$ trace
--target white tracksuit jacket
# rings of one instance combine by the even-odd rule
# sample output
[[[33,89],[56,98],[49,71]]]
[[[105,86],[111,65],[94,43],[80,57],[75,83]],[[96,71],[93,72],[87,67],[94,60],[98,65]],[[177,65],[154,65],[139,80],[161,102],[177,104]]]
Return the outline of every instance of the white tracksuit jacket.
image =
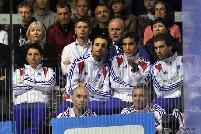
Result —
[[[181,95],[181,90],[183,86],[183,56],[178,56],[176,52],[174,55],[170,57],[160,61],[157,61],[152,67],[152,71],[151,71],[153,79],[153,84],[157,97],[169,98],[173,98],[180,97]]]
[[[158,129],[159,132],[163,131],[162,130],[162,123],[161,125],[162,121],[162,117],[165,113],[166,114],[165,110],[160,107],[159,105],[155,104],[148,104],[145,108],[140,110],[136,110],[134,107],[134,105],[133,105],[130,107],[124,108],[121,112],[121,114],[128,114],[143,113],[152,113],[153,111],[155,118],[155,128]]]
[[[70,63],[69,65],[65,65],[64,63],[67,59],[68,60],[71,62],[75,59],[80,57],[86,54],[91,53],[91,47],[92,43],[89,39],[87,45],[84,47],[80,46],[78,41],[76,39],[76,41],[64,47],[63,52],[62,50],[61,61],[61,66],[62,74],[65,75],[69,72]]]
[[[64,118],[73,117],[77,117],[75,114],[74,110],[72,109],[74,108],[69,108],[68,106],[67,110],[61,113],[56,117],[59,118]],[[93,112],[89,109],[85,109],[83,115],[79,117],[88,116],[97,116],[95,112]]]
[[[25,67],[23,68],[18,69],[14,72],[13,79],[13,88],[14,104],[28,103],[32,103],[39,102],[48,103],[49,97],[49,93],[53,88],[53,87],[55,84],[55,72],[50,68],[42,67],[42,65],[40,64],[35,68],[33,68],[29,65],[25,65]]]
[[[89,96],[90,100],[92,100],[105,101],[111,97],[110,87],[109,82],[109,72],[108,67],[107,65],[103,63],[103,60],[99,61],[95,61],[91,54],[88,54],[76,59],[71,63],[67,81],[66,89],[68,94],[72,95],[75,88],[79,86],[79,82],[83,82],[86,83],[86,88],[89,92]]]
[[[131,102],[132,102],[132,90],[135,85],[139,83],[143,83],[148,84],[151,76],[150,71],[151,65],[150,67],[150,62],[140,57],[138,52],[136,55],[132,57],[133,60],[138,63],[138,71],[134,72],[133,73],[132,68],[128,63],[127,56],[124,54],[120,54],[114,57],[112,61],[111,73],[110,77],[111,81],[111,86],[114,91],[113,93],[113,97],[119,98],[124,101]]]

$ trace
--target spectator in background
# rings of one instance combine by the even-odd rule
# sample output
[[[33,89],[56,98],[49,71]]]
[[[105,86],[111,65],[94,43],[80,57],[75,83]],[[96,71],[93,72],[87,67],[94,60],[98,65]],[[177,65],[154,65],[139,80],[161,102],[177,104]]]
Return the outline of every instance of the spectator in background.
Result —
[[[16,70],[13,75],[13,93],[14,99],[13,97],[14,105],[13,107],[14,111],[14,119],[16,122],[17,133],[22,134],[22,133],[26,134],[30,134],[32,133],[36,134],[40,134],[43,123],[48,113],[49,94],[51,90],[52,90],[55,83],[55,74],[53,70],[50,68],[44,67],[43,68],[41,63],[42,57],[42,47],[36,44],[32,44],[28,46],[26,58],[29,64],[30,65],[25,65],[25,67]],[[28,126],[27,123],[28,120],[31,120],[31,126]]]
[[[72,100],[73,106],[72,108],[68,107],[64,112],[59,114],[57,117],[58,118],[62,118],[75,117],[92,116],[96,116],[96,114],[89,109],[86,108],[87,105],[89,100],[89,93],[87,89],[82,87],[78,87],[73,91]]]
[[[130,107],[124,108],[121,113],[122,114],[127,114],[144,113],[154,113],[155,117],[155,132],[157,133],[161,133],[162,131],[162,117],[165,113],[166,114],[165,110],[163,109],[158,105],[150,103],[150,91],[149,87],[145,84],[140,83],[136,85],[132,91],[132,95],[133,105]]]
[[[173,45],[171,38],[168,34],[162,33],[161,33],[154,37],[154,45],[155,51],[159,59],[152,67],[152,71],[151,72],[152,74],[153,84],[157,99],[156,97],[154,101],[154,103],[159,105],[166,110],[167,113],[170,113],[179,105],[180,101],[181,94],[183,91],[183,56],[178,56],[177,52],[173,53],[172,50],[172,43]]]
[[[127,13],[126,8],[126,1],[124,0],[111,0],[111,5],[113,13],[113,18],[121,18],[124,22],[126,26],[126,30],[132,32],[137,32],[137,19],[135,15],[129,14]]]
[[[56,13],[50,10],[49,8],[50,0],[35,0],[36,11],[34,12],[33,16],[34,16],[36,20],[40,21],[45,25],[46,29],[51,25],[55,23],[57,19],[57,17]]]
[[[178,38],[174,38],[169,32],[170,32],[168,26],[168,21],[164,18],[159,18],[161,17],[157,18],[151,23],[151,28],[153,32],[153,37],[149,40],[147,42],[145,46],[146,49],[150,56],[151,62],[153,64],[159,59],[155,51],[154,47],[154,43],[153,41],[155,36],[160,33],[165,33],[169,34],[173,42],[172,47],[172,52],[175,53],[173,52],[178,52],[179,55],[183,55],[183,51],[182,48],[183,50],[182,44],[179,40]]]
[[[140,56],[138,48],[138,40],[137,35],[131,32],[126,32],[123,37],[123,41],[122,45],[124,53],[119,54],[113,58],[112,62],[111,73],[111,86],[113,90],[113,97],[121,99],[123,101],[122,108],[126,107],[126,103],[132,101],[131,89],[138,83],[140,83],[149,84],[150,80],[150,62],[142,57]]]
[[[110,34],[111,43],[108,53],[108,57],[109,59],[116,55],[117,54],[121,52],[123,52],[121,45],[122,41],[123,34],[126,32],[126,26],[123,20],[119,18],[115,18],[111,20],[110,21],[108,26],[109,36]]]
[[[93,28],[97,23],[96,20],[94,17],[88,15],[88,11],[90,10],[90,1],[88,0],[76,0],[76,7],[77,15],[75,14],[73,14],[72,19],[75,23],[77,20],[77,19],[82,18],[87,18],[90,22]]]
[[[38,44],[42,47],[43,51],[43,62],[42,60],[43,66],[47,67],[51,67],[53,68],[57,67],[57,59],[56,61],[57,56],[56,47],[54,45],[47,43],[46,36],[46,31],[44,25],[39,21],[35,21],[31,23],[27,30],[27,31],[26,35],[28,39],[26,44],[21,47],[21,51],[22,55],[21,60],[25,61],[22,63],[26,64],[25,63],[27,64],[26,57],[26,49],[30,46],[28,45],[34,44]]]
[[[141,42],[141,39],[143,42],[145,28],[151,24],[151,20],[152,22],[155,18],[154,13],[154,6],[157,0],[144,0],[144,6],[146,9],[146,10],[143,14],[139,15],[137,19],[138,19],[138,34]]]
[[[170,29],[170,33],[173,37],[178,38],[179,38],[180,42],[181,40],[181,34],[179,26],[174,23],[174,18],[173,13],[167,3],[163,1],[158,1],[155,3],[154,10],[155,17],[157,17],[166,18],[168,22],[168,28]],[[146,27],[146,28],[144,32],[144,45],[145,45],[147,41],[153,37],[153,31],[151,30],[151,26],[150,26]]]
[[[17,24],[13,26],[14,32],[13,31],[14,41],[13,40],[14,44],[13,43],[15,54],[14,52],[15,56],[14,54],[15,60],[15,65],[16,63],[19,67],[23,67],[23,63],[21,61],[20,57],[22,56],[20,51],[20,47],[24,45],[24,43],[25,45],[27,40],[26,33],[28,28],[30,24],[34,21],[36,21],[37,20],[33,17],[32,17],[34,12],[33,9],[33,7],[29,4],[25,2],[20,3],[17,7],[18,15],[19,13],[22,17],[22,24]]]
[[[103,4],[98,4],[96,8],[95,9],[95,15],[96,19],[98,22],[98,23],[92,30],[90,37],[91,40],[93,40],[96,36],[101,35],[108,36],[109,39],[108,25],[110,20],[111,12],[109,7],[107,6],[109,5]]]
[[[76,41],[64,47],[63,52],[62,50],[61,61],[61,67],[63,75],[67,75],[69,71],[70,65],[73,60],[91,52],[91,47],[92,43],[89,38],[89,34],[90,34],[92,29],[89,20],[85,18],[79,18],[75,24],[75,33],[77,36],[77,37]]]
[[[67,3],[61,1],[61,2],[58,3],[56,7],[57,13],[56,11],[58,20],[52,25],[48,28],[47,33],[48,39],[48,43],[52,44],[56,46],[56,50],[58,55],[57,57],[58,59],[57,61],[60,65],[61,60],[61,56],[63,48],[76,40],[74,28],[74,24],[71,20],[71,6]]]

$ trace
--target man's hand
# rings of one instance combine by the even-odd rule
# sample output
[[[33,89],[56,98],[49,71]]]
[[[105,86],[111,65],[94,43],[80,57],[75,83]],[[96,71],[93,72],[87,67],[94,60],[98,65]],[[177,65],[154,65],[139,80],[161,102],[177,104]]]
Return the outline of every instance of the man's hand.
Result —
[[[128,58],[127,57],[128,63],[132,68],[132,72],[134,72],[138,71],[138,63],[133,60],[134,59]]]
[[[87,84],[83,82],[79,82],[79,87],[81,87],[85,88],[86,85]]]
[[[7,78],[4,76],[0,76],[0,80],[5,80]]]

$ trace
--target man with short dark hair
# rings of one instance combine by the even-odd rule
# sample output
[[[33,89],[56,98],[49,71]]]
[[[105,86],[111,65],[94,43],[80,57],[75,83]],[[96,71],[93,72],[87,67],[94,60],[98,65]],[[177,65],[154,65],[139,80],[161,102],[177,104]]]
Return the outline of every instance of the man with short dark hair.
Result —
[[[60,1],[56,6],[56,11],[58,20],[52,25],[48,28],[47,32],[48,40],[49,43],[55,45],[57,50],[58,56],[58,62],[60,65],[62,51],[64,47],[75,41],[76,39],[74,28],[74,24],[70,18],[71,18],[71,14],[72,14],[71,10],[71,6],[67,3]]]
[[[141,56],[141,54],[138,49],[138,41],[137,34],[136,34],[132,32],[126,32],[123,37],[123,41],[122,46],[124,52],[119,54],[114,57],[112,61],[111,72],[111,85],[114,90],[113,94],[113,98],[114,97],[118,98],[125,102],[131,102],[132,100],[131,93],[131,89],[138,83],[143,83],[148,84],[150,81],[150,61]]]
[[[92,43],[91,53],[85,55],[81,57],[77,58],[71,63],[69,71],[68,76],[66,87],[66,91],[67,96],[71,96],[73,95],[73,91],[78,87],[83,87],[87,89],[89,93],[89,97],[90,101],[88,105],[89,106],[88,108],[97,113],[102,112],[103,109],[98,109],[103,106],[98,103],[107,101],[111,96],[109,78],[109,71],[108,64],[104,63],[103,59],[108,50],[109,44],[107,37],[101,36],[97,36]],[[56,114],[56,115],[65,109],[66,109],[66,105],[69,105],[70,100],[68,100],[57,109]],[[103,104],[105,103],[100,103]]]
[[[13,31],[14,35],[13,34],[14,38],[14,45],[13,43],[15,54],[15,64],[16,64],[21,67],[23,67],[23,63],[22,63],[20,58],[21,56],[21,54],[20,47],[26,44],[27,40],[26,33],[29,26],[33,21],[37,21],[36,20],[33,16],[34,11],[32,5],[28,4],[30,3],[23,2],[21,3],[17,6],[18,15],[19,13],[22,17],[22,22],[21,24],[17,24],[13,26],[14,32]]]
[[[48,29],[49,26],[56,22],[57,18],[57,16],[55,12],[51,11],[49,7],[50,1],[51,0],[35,0],[36,11],[35,11],[33,15],[36,19],[36,20],[40,21],[44,24],[46,29]]]
[[[88,15],[88,12],[90,8],[90,1],[88,0],[75,0],[77,14],[73,14],[71,17],[74,22],[75,22],[80,18],[84,18],[88,19],[92,26],[93,27],[97,24],[96,19],[93,17]]]
[[[174,108],[179,105],[179,101],[183,87],[183,56],[178,56],[177,52],[173,53],[172,50],[172,39],[169,34],[165,33],[160,33],[154,37],[154,45],[155,51],[159,59],[152,67],[152,72],[153,85],[155,90],[156,96],[155,103],[159,105],[167,111],[165,112],[172,112]]]
[[[42,129],[43,123],[48,114],[49,110],[48,111],[49,96],[50,92],[55,84],[55,74],[53,70],[50,68],[44,67],[43,68],[41,63],[42,57],[42,47],[38,44],[30,44],[27,50],[26,57],[27,62],[28,61],[29,65],[25,65],[25,67],[16,70],[13,75],[13,97],[14,105],[13,107],[14,111],[13,115],[16,122],[17,133],[21,134],[23,133],[30,134],[32,133],[37,134],[41,134],[40,130]],[[31,126],[27,126],[27,122],[29,119],[31,122]]]

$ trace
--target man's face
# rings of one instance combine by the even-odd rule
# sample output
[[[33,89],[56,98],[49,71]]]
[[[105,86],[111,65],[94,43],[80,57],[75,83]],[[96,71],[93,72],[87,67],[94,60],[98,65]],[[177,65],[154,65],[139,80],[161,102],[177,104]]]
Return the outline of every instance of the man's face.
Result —
[[[103,23],[108,23],[110,18],[110,13],[109,9],[105,6],[97,6],[95,10],[95,16],[98,21],[98,22]]]
[[[172,50],[171,52],[172,47],[171,46],[167,46],[165,41],[156,41],[158,42],[154,42],[154,48],[156,53],[160,60],[166,59],[167,58],[171,56],[172,54]]]
[[[139,88],[135,88],[137,89],[134,89],[132,94],[133,104],[136,110],[140,110],[144,108],[145,108],[149,101],[148,91],[143,90],[145,89]]]
[[[40,43],[44,37],[44,33],[42,28],[38,25],[32,25],[30,29],[29,36],[31,43]]]
[[[127,38],[123,39],[123,45],[122,45],[124,53],[125,53],[127,57],[131,57],[135,55],[137,52],[138,48],[136,43],[134,39],[135,38]]]
[[[109,45],[107,40],[100,38],[96,38],[94,41],[94,43],[92,47],[92,54],[94,59],[98,61],[99,60],[101,60],[104,56],[106,54],[108,45]]]
[[[89,9],[88,4],[86,0],[78,0],[77,3],[76,7],[78,15],[81,17],[84,17],[88,15],[88,11]]]
[[[167,33],[166,28],[166,27],[163,23],[158,22],[157,24],[156,22],[153,26],[153,35],[155,36],[160,33]]]
[[[122,2],[112,2],[112,9],[114,13],[121,13],[125,6]]]
[[[70,22],[71,14],[73,13],[69,12],[69,11],[67,6],[63,7],[65,8],[57,7],[57,12],[58,20],[62,26],[64,26],[70,24]]]
[[[163,4],[156,4],[154,9],[155,13],[156,18],[157,17],[159,17],[163,18],[167,15],[165,7]]]
[[[37,8],[42,9],[42,10],[47,8],[49,3],[49,0],[35,0],[35,2],[37,6]]]
[[[39,50],[31,48],[30,48],[27,53],[26,58],[26,59],[31,67],[34,68],[35,68],[41,63],[42,57],[40,53],[39,54]]]
[[[81,111],[86,107],[89,100],[88,95],[88,91],[84,88],[79,87],[76,89],[75,90],[72,97],[73,107],[78,110]]]
[[[77,36],[77,38],[79,38],[83,39],[88,38],[89,34],[91,33],[91,29],[87,23],[83,22],[78,22],[75,27],[75,33]]]
[[[18,10],[18,15],[19,13],[22,17],[22,26],[25,27],[31,22],[32,14],[29,8],[27,7],[19,7]]]
[[[115,21],[110,22],[108,27],[110,38],[111,38],[113,42],[117,42],[120,41],[123,35],[124,31],[123,27],[125,26],[118,20],[113,20]]]
[[[154,3],[155,5],[156,0],[144,0],[144,5],[147,10],[152,10],[154,7]]]

